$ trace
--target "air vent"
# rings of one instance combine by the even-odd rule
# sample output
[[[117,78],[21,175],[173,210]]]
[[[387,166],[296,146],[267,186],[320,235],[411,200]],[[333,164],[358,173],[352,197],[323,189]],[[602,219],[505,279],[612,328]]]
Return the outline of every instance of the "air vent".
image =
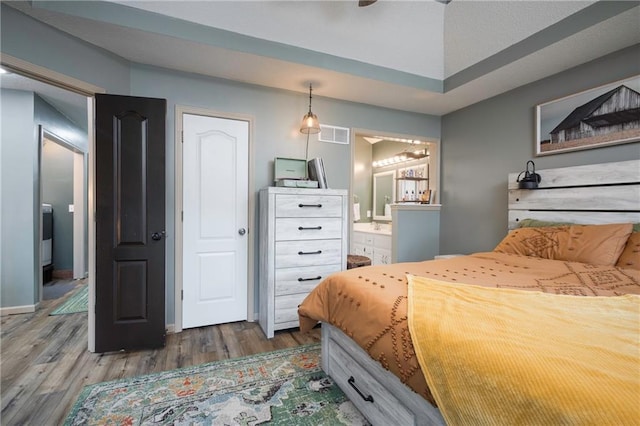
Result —
[[[320,124],[321,131],[319,134],[318,140],[324,142],[336,143],[341,144],[349,144],[349,134],[350,130],[347,128],[329,125]]]

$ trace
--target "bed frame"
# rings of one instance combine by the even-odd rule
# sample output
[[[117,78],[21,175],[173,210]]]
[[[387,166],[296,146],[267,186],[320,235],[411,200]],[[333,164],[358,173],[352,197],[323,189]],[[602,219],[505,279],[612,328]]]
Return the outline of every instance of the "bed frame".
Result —
[[[551,221],[597,224],[603,223],[640,222],[640,160],[541,170],[537,171],[542,178],[538,189],[532,190],[519,189],[516,180],[518,173],[508,174],[509,206],[509,229],[517,228],[519,220],[526,218]],[[322,368],[339,386],[356,406],[373,425],[445,425],[444,420],[438,409],[414,392],[372,358],[352,340],[339,330],[327,323],[322,323]]]

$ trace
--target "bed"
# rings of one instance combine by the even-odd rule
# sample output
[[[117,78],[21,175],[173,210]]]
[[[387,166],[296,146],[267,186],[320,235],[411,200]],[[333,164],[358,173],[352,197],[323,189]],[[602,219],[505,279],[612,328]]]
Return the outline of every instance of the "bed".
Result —
[[[500,364],[509,363],[501,356],[523,349],[509,347],[514,339],[488,335],[495,327],[477,317],[500,309],[491,307],[497,293],[506,300],[521,300],[524,321],[519,327],[528,326],[526,319],[541,312],[544,320],[528,321],[536,327],[549,327],[544,333],[528,332],[537,339],[565,330],[551,321],[570,321],[587,324],[582,318],[593,310],[600,321],[610,321],[611,310],[628,309],[624,332],[631,335],[631,356],[612,364],[638,369],[638,295],[640,291],[640,239],[632,224],[640,222],[640,160],[538,171],[543,180],[538,190],[519,190],[516,183],[516,174],[509,174],[509,233],[494,251],[438,260],[358,268],[334,274],[321,283],[299,307],[300,325],[303,331],[322,321],[322,358],[323,368],[373,424],[434,424],[497,421],[493,413],[474,413],[474,389],[486,389],[496,366],[475,366],[489,345],[484,341],[501,342]],[[584,410],[585,401],[603,411],[577,388],[562,389],[565,394],[580,395],[556,409],[539,394],[527,394],[537,390],[534,385],[514,391],[518,399],[511,410],[503,410],[509,396],[502,396],[498,387],[476,405],[506,412],[505,416],[517,416],[520,404],[535,413],[541,412],[554,421],[572,423],[589,422],[590,416],[570,416]],[[566,373],[546,367],[543,354],[534,362],[546,377],[542,391],[566,385],[579,386],[582,379],[552,382]],[[602,402],[615,405],[614,415],[608,421],[624,422],[629,416],[639,418],[640,410],[616,395],[615,400]],[[636,401],[640,394],[639,380],[606,367],[605,375],[622,376],[624,390],[620,393]],[[455,348],[464,347],[473,352],[472,367],[455,358],[452,343],[442,340],[441,328],[446,336],[456,334]],[[456,366],[457,389],[464,387],[464,392],[452,392],[443,385],[452,378],[430,366],[441,363]],[[596,335],[607,325],[584,331],[597,340],[618,339],[618,331]],[[536,423],[536,416],[527,411],[528,418],[503,417],[501,422]],[[448,306],[433,320],[424,311],[439,312],[437,303]],[[421,337],[416,346],[413,335],[430,337],[427,351]],[[515,323],[498,316],[490,321]],[[566,341],[581,338],[573,331]],[[592,365],[580,364],[580,368],[595,369]],[[466,401],[463,405],[458,394],[465,394]],[[589,304],[576,308],[566,304]],[[454,309],[454,315],[447,316],[447,309]],[[535,345],[545,345],[545,340],[538,340]],[[414,293],[429,290],[426,296]],[[620,302],[623,307],[606,305]],[[509,302],[508,309],[519,305]],[[520,371],[527,377],[532,371]]]

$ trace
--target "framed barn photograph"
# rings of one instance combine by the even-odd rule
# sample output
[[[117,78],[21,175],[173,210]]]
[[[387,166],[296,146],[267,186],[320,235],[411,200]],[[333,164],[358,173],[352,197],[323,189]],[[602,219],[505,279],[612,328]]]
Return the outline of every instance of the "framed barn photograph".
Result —
[[[595,148],[610,145],[640,141],[640,75],[542,104],[536,105],[536,156],[546,155],[578,150]]]

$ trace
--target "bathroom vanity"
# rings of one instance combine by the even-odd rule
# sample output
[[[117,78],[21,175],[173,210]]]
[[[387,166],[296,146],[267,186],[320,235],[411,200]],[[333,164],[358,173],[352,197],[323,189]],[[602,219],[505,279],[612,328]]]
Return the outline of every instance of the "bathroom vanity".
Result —
[[[392,228],[390,224],[384,224],[376,225],[377,222],[369,223],[354,223],[351,244],[351,254],[365,256],[371,259],[373,265],[388,264],[392,262]]]
[[[426,260],[430,260],[439,254],[439,240],[440,204],[391,204],[391,211],[392,223],[373,222],[369,223],[353,223],[350,254],[370,257],[373,265]]]

